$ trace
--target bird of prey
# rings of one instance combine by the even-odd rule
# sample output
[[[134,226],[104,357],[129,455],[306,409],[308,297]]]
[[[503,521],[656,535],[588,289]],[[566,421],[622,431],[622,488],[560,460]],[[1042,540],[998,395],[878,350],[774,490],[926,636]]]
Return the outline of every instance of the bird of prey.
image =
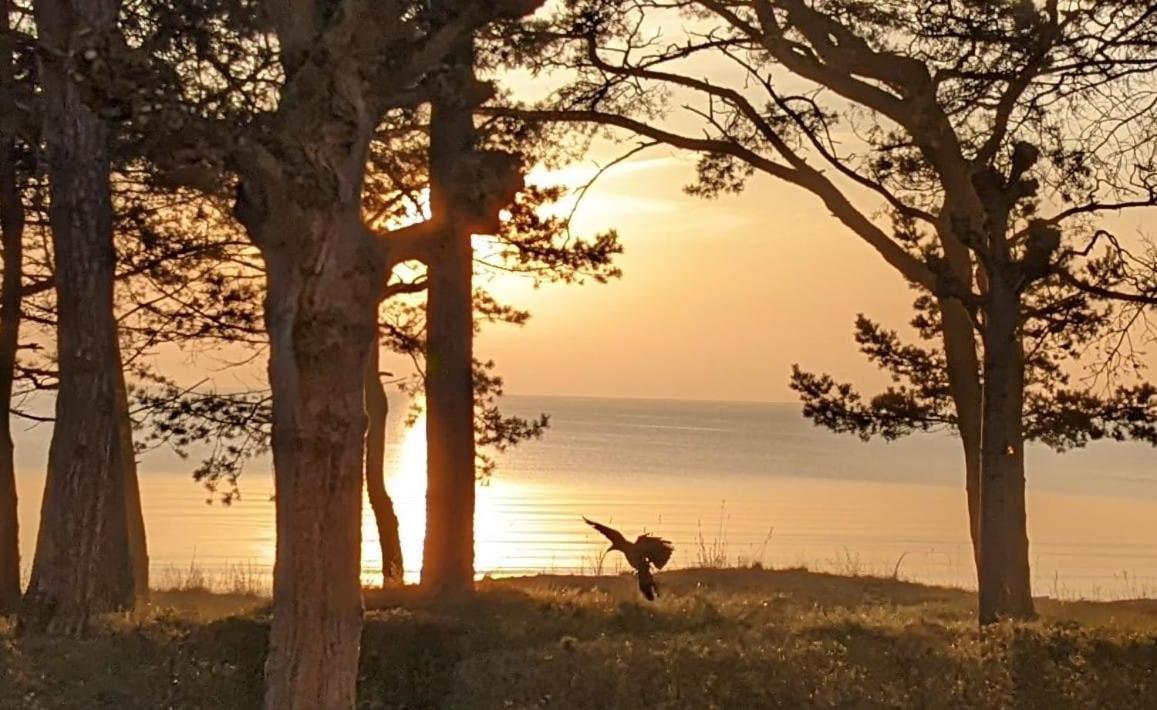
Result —
[[[637,571],[640,591],[649,600],[654,600],[658,593],[658,586],[654,579],[651,564],[660,570],[667,564],[673,552],[673,546],[669,541],[645,533],[636,538],[635,542],[630,543],[622,533],[605,525],[595,522],[584,517],[583,520],[598,531],[610,541],[611,545],[607,552],[617,550],[623,553],[629,565]]]

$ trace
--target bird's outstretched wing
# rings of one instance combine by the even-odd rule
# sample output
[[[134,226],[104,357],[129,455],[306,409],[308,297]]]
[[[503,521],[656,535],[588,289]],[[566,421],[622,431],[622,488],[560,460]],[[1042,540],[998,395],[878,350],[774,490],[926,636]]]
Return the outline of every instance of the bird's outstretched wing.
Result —
[[[672,543],[664,539],[647,534],[643,534],[638,537],[635,543],[636,550],[659,569],[663,568],[671,558],[674,549]]]
[[[583,520],[602,534],[616,546],[625,549],[627,541],[625,537],[618,531],[605,525],[598,523],[584,517]]]

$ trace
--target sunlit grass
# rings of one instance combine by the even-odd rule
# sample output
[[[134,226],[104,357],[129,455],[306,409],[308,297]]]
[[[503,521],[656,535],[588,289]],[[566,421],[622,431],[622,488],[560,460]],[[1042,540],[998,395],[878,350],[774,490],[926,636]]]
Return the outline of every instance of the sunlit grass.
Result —
[[[1040,620],[1029,624],[997,626],[982,636],[976,631],[972,593],[875,577],[844,577],[798,570],[680,570],[660,575],[663,596],[653,605],[640,599],[631,576],[557,576],[483,581],[476,598],[447,605],[427,601],[413,588],[368,593],[359,695],[362,708],[794,708],[799,707],[1150,708],[1157,692],[1157,602],[1039,602]],[[255,597],[190,590],[155,593],[149,611],[135,619],[111,618],[84,642],[17,639],[0,626],[0,708],[249,708],[259,706],[269,602]]]
[[[151,585],[154,590],[164,592],[203,592],[253,596],[268,596],[272,588],[271,571],[263,568],[252,562],[227,563],[224,567],[210,571],[200,566],[194,558],[187,567],[167,567],[154,575]]]

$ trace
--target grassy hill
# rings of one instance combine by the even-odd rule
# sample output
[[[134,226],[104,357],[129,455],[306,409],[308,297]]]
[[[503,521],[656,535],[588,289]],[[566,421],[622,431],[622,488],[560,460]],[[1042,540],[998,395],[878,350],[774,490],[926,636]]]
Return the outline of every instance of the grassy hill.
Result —
[[[976,631],[972,593],[875,578],[834,576],[798,570],[687,570],[662,574],[663,597],[653,605],[638,598],[632,577],[541,577],[483,582],[476,598],[467,603],[431,605],[411,590],[368,593],[359,696],[363,708],[878,708],[1157,708],[1157,601],[1097,603],[1039,600],[1040,622],[995,627],[982,636]],[[81,641],[15,639],[8,627],[0,631],[0,708],[258,708],[268,616],[266,599],[187,590],[155,593],[152,608],[141,619],[107,618],[91,638]]]

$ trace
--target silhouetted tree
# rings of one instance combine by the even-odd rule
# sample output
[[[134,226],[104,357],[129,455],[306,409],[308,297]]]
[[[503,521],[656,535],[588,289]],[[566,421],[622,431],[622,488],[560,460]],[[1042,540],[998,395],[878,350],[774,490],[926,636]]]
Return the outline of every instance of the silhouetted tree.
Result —
[[[490,475],[496,466],[492,454],[527,439],[540,437],[549,422],[546,414],[532,420],[502,415],[497,403],[503,392],[503,379],[493,374],[494,363],[477,359],[468,346],[476,330],[486,323],[525,324],[530,313],[498,302],[480,287],[457,297],[472,309],[465,323],[458,323],[467,333],[455,336],[447,323],[437,325],[438,301],[434,294],[435,272],[452,250],[431,248],[435,243],[414,253],[427,267],[415,281],[396,285],[405,290],[427,292],[425,306],[402,301],[386,305],[389,322],[385,339],[390,348],[419,361],[419,376],[406,387],[415,396],[423,392],[428,424],[427,443],[430,461],[427,503],[427,526],[423,564],[423,586],[435,593],[459,593],[472,589],[474,572],[474,491],[476,479]],[[562,191],[531,186],[520,189],[502,221],[482,222],[470,211],[477,182],[455,173],[453,189],[462,193],[461,199],[445,197],[430,204],[434,215],[430,223],[439,239],[457,229],[458,249],[464,249],[465,273],[518,274],[540,281],[582,282],[587,279],[602,282],[619,275],[612,258],[622,250],[615,233],[609,232],[588,240],[571,236],[565,219],[543,217],[539,212],[561,198]],[[439,382],[446,371],[437,365],[447,359],[443,347],[452,349],[457,357],[468,356],[468,382],[473,384],[467,422],[472,440],[463,445],[460,432],[429,424],[436,411],[430,393],[441,391],[445,400],[457,403],[462,397],[451,395],[450,384]],[[491,123],[469,129],[469,140],[456,151],[488,160],[499,156],[502,144],[517,143],[528,159],[552,160],[559,151],[531,133],[512,136],[508,126]],[[475,253],[469,237],[479,234],[493,235],[482,254]],[[473,107],[463,107],[455,120],[474,122]],[[430,130],[430,155],[439,141],[450,138]],[[437,185],[437,163],[430,161],[431,180]],[[438,219],[438,209],[447,210],[453,219]],[[440,156],[445,163],[455,164],[446,156]],[[447,276],[442,287],[451,286]],[[443,449],[456,449],[452,456]]]
[[[23,250],[24,228],[24,207],[21,189],[17,135],[14,125],[18,110],[15,105],[15,44],[10,33],[11,2],[0,2],[3,25],[0,40],[0,115],[8,117],[8,125],[0,134],[0,235],[3,251],[3,280],[0,286],[0,402],[3,406],[0,416],[0,615],[17,612],[21,595],[21,580],[16,480],[12,431],[12,415],[8,409],[12,398],[20,329],[24,263]]]
[[[119,3],[114,0],[45,0],[34,3],[39,45],[50,58],[42,62],[40,80],[44,98],[43,120],[51,193],[51,218],[58,314],[57,327],[59,387],[43,505],[32,573],[21,611],[21,628],[63,634],[82,634],[92,613],[131,608],[148,583],[135,576],[148,567],[144,557],[144,534],[131,440],[127,423],[127,402],[113,303],[116,263],[113,235],[110,132],[104,121],[84,102],[72,70],[62,58],[80,56],[93,49],[94,39],[115,27]]]
[[[474,71],[475,55],[472,36],[460,39],[437,72],[430,77],[434,93],[431,106],[429,159],[431,224],[436,230],[430,239],[427,272],[427,371],[426,386],[428,469],[426,502],[427,518],[421,585],[434,593],[459,593],[473,588],[473,515],[475,498],[473,373],[472,234],[495,231],[498,213],[485,214],[477,196],[490,200],[490,194],[476,191],[484,156],[500,162],[488,171],[507,176],[511,184],[499,188],[512,198],[521,186],[521,170],[509,154],[498,153],[491,156],[477,151],[473,110],[482,98]],[[452,17],[456,4],[451,0],[434,0],[430,7],[445,19]],[[475,224],[479,217],[495,220],[495,224]]]
[[[132,427],[162,413],[135,405],[130,413],[126,393],[158,377],[149,363],[159,345],[183,344],[220,337],[226,321],[237,319],[238,284],[224,286],[216,271],[205,271],[208,263],[215,269],[235,255],[238,243],[230,241],[228,233],[190,228],[184,217],[190,216],[186,201],[170,192],[150,190],[142,181],[142,175],[118,168],[111,180],[116,260],[114,283],[114,316],[124,367],[114,375],[126,405],[116,413],[123,448],[131,454],[126,461],[125,494],[129,508],[129,530],[135,594],[138,599],[148,592],[148,556],[135,473],[136,456],[147,446],[132,441]],[[10,411],[20,417],[51,424],[56,418],[43,414],[44,395],[56,397],[60,388],[60,364],[56,352],[41,345],[50,341],[59,325],[55,288],[56,258],[36,244],[52,241],[52,232],[39,204],[46,196],[44,186],[31,181],[21,187],[33,207],[31,227],[26,232],[33,247],[26,260],[20,305],[31,325],[13,373],[20,388]],[[217,333],[207,330],[208,320],[218,324]],[[207,215],[203,209],[195,210],[203,224]]]
[[[210,386],[187,388],[156,373],[138,373],[133,403],[142,427],[141,445],[149,448],[166,446],[187,457],[198,444],[210,443],[209,450],[194,472],[213,497],[229,503],[240,495],[239,478],[249,460],[266,452],[270,422],[268,390],[222,393]],[[613,231],[587,240],[570,233],[564,218],[544,216],[550,206],[567,195],[563,189],[530,186],[523,189],[481,254],[474,255],[474,268],[486,277],[527,278],[537,282],[605,282],[620,275],[612,260],[622,249]],[[389,223],[411,219],[413,211],[421,211],[429,175],[425,158],[428,142],[423,116],[406,116],[383,128],[373,146],[365,199],[367,219]],[[415,408],[422,399],[426,384],[426,310],[422,298],[429,280],[419,263],[405,279],[399,277],[386,290],[381,321],[381,347],[415,362],[415,377],[395,376]],[[377,520],[386,582],[400,582],[403,567],[395,511],[384,486],[384,452],[388,407],[376,351],[372,347],[366,380],[367,421],[366,490]],[[473,369],[475,459],[472,469],[480,478],[489,475],[496,465],[492,454],[541,434],[547,422],[545,415],[531,420],[503,415],[498,406],[503,381],[493,373],[494,363],[475,361]],[[488,124],[481,127],[484,147],[514,142],[535,150],[527,155],[532,162],[561,160],[553,146],[535,135],[508,136],[503,125]],[[529,313],[498,303],[484,290],[476,289],[472,299],[475,329],[487,323],[525,324]],[[250,318],[233,317],[208,330],[224,342],[241,341],[260,351],[265,338],[249,331]],[[196,314],[205,315],[213,301],[230,301],[210,289],[205,299],[195,299],[187,304]],[[197,319],[178,332],[201,333],[210,325]],[[165,310],[156,315],[162,322],[184,321]],[[418,412],[410,411],[411,424]]]
[[[376,129],[387,111],[421,99],[420,81],[468,32],[495,19],[526,14],[536,2],[464,3],[450,23],[432,25],[423,9],[404,2],[292,3],[268,0],[252,4],[155,6],[158,27],[136,46],[113,33],[77,67],[97,104],[116,107],[142,134],[142,148],[172,182],[214,192],[233,181],[236,186],[234,213],[263,257],[267,281],[265,320],[270,339],[270,381],[272,393],[272,444],[277,492],[277,550],[272,631],[266,670],[266,707],[353,707],[361,620],[360,579],[360,510],[365,426],[364,393],[366,361],[376,325],[377,306],[404,235],[376,234],[362,218],[365,165]],[[214,103],[231,82],[233,67],[212,63],[222,48],[247,47],[253,42],[276,42],[278,62],[266,70],[263,100],[254,106]],[[187,28],[215,11],[224,33],[182,45],[180,31],[168,35],[156,29]],[[215,92],[186,93],[186,88],[211,85],[215,76],[226,83]],[[494,176],[482,174],[484,189]],[[235,58],[244,67],[245,53]]]
[[[380,336],[375,334],[366,367],[365,382],[365,395],[367,418],[365,477],[367,496],[372,507],[378,532],[382,563],[383,585],[397,584],[403,582],[404,570],[404,559],[401,546],[399,521],[392,501],[386,489],[384,479],[385,467],[386,428],[389,409],[389,404],[386,391],[381,379],[380,354]]]
[[[229,234],[219,229],[220,220],[208,220],[205,201],[190,206],[190,196],[152,183],[134,148],[113,131],[108,144],[112,169],[110,183],[116,257],[115,313],[125,365],[131,378],[152,377],[144,362],[158,345],[211,339],[209,325],[235,320],[240,288],[234,283],[225,284],[223,264],[241,258],[237,247],[248,242],[229,241]],[[21,274],[10,260],[4,276],[11,283],[24,282],[17,291],[9,291],[10,312],[17,320],[24,314],[31,328],[26,338],[17,338],[15,328],[3,328],[13,339],[13,359],[4,369],[13,384],[19,385],[4,414],[51,423],[55,418],[43,414],[41,392],[53,396],[60,389],[57,353],[43,345],[51,341],[57,328],[56,261],[49,246],[53,237],[47,213],[48,189],[42,180],[34,179],[36,157],[42,154],[40,125],[44,114],[34,49],[37,39],[29,10],[10,8],[9,18],[17,18],[0,39],[17,61],[10,69],[3,100],[3,127],[18,152],[6,154],[19,164],[8,205],[30,203],[30,230],[22,229],[33,249],[6,248],[7,256],[20,262]],[[147,593],[148,561],[133,458],[126,459],[126,491],[134,586],[138,598]],[[18,570],[18,534],[15,516],[4,516],[5,570]],[[116,416],[124,450],[133,451],[132,420],[147,412],[130,413],[122,406]],[[19,590],[17,572],[6,586]],[[118,388],[125,388],[125,374],[119,373]],[[238,281],[235,271],[228,275]]]
[[[708,197],[740,189],[756,171],[802,188],[819,198],[831,214],[923,294],[921,313],[938,340],[940,355],[911,351],[898,368],[913,370],[912,392],[889,393],[890,417],[947,421],[962,437],[972,533],[977,548],[981,622],[1032,615],[1024,479],[1025,410],[1051,411],[1055,419],[1096,402],[1094,420],[1148,413],[1148,388],[1122,389],[1108,398],[1064,389],[1057,383],[1025,393],[1033,378],[1059,366],[1057,351],[1026,350],[1026,342],[1088,342],[1086,316],[1103,324],[1112,318],[1075,292],[1110,291],[1118,275],[1088,249],[1106,213],[1154,205],[1157,185],[1147,153],[1154,136],[1146,100],[1155,65],[1153,12],[1147,3],[1093,2],[865,3],[854,0],[761,0],[670,3],[630,0],[572,0],[549,22],[524,34],[523,56],[539,71],[562,67],[577,73],[545,106],[492,108],[496,115],[617,127],[661,143],[702,154],[693,193]],[[879,330],[865,325],[860,334],[880,358],[891,357]],[[892,216],[890,229],[857,204],[875,200],[875,210]],[[828,382],[797,378],[798,386],[824,389]],[[1127,425],[1112,429],[1121,436],[1146,434]],[[668,106],[680,104],[679,123],[659,120],[674,113]],[[662,30],[682,25],[678,39]]]

